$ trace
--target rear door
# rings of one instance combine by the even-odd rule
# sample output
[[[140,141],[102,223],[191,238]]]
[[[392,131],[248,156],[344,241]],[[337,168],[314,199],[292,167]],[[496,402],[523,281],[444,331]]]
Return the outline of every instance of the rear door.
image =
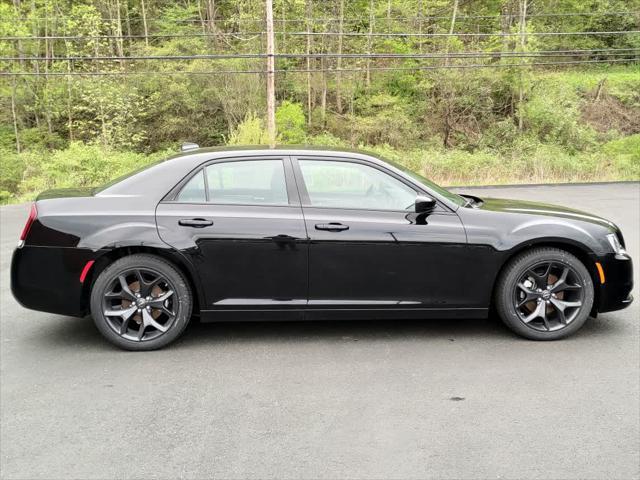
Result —
[[[386,310],[395,317],[400,309],[423,317],[427,309],[445,311],[469,306],[464,294],[465,270],[473,257],[467,248],[464,229],[457,215],[441,204],[427,217],[420,217],[415,213],[416,187],[378,165],[349,158],[326,158],[301,156],[293,160],[310,240],[309,251],[309,317],[314,318],[314,310],[337,310],[348,316],[371,316],[374,310],[380,312]]]
[[[173,197],[159,204],[156,212],[159,234],[163,240],[188,256],[198,272],[206,302],[201,310],[237,312],[244,318],[250,318],[251,311],[272,310],[276,318],[301,318],[307,295],[307,262],[308,250],[305,225],[289,157],[275,156],[225,159],[213,161],[196,171],[177,188]]]

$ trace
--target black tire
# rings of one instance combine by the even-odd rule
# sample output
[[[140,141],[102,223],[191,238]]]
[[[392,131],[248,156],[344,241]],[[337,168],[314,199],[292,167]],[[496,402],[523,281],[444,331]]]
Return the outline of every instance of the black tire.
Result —
[[[183,274],[170,263],[159,257],[147,254],[135,254],[117,260],[104,269],[97,278],[92,288],[90,301],[91,313],[96,326],[102,335],[111,343],[123,349],[135,351],[146,351],[162,348],[177,339],[184,331],[190,320],[192,309],[192,294],[188,283]]]
[[[495,291],[495,304],[497,312],[503,322],[518,335],[533,340],[556,340],[569,336],[581,328],[590,314],[594,300],[594,288],[592,278],[584,264],[572,254],[557,248],[544,247],[531,249],[520,254],[511,260],[504,269],[498,280]]]

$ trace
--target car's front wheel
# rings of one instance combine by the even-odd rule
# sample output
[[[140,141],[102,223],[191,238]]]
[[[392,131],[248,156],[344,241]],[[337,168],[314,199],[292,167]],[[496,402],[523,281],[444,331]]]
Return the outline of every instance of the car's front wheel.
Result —
[[[535,248],[519,255],[510,261],[502,273],[497,283],[495,300],[498,313],[503,321],[511,330],[524,337],[535,340],[556,340],[567,336],[578,330],[586,321],[592,308],[594,300],[594,288],[592,278],[583,263],[573,255],[563,250],[555,248]]]
[[[192,308],[192,296],[188,283],[180,271],[171,264],[156,256],[145,254],[135,254],[117,260],[102,271],[94,283],[91,294],[91,312],[97,328],[107,340],[121,348],[129,350],[151,350],[163,347],[180,336],[189,322]]]

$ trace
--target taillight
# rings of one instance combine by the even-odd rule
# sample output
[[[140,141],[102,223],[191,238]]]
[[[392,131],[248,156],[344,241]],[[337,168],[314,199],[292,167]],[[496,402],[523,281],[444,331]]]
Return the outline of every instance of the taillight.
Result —
[[[36,203],[32,203],[29,215],[25,225],[19,238],[19,242],[18,247],[22,247],[23,246],[27,236],[33,223],[37,217],[37,212]]]

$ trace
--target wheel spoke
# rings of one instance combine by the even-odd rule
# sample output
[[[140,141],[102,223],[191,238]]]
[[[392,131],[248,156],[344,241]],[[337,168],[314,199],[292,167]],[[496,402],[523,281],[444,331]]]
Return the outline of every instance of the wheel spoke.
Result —
[[[111,292],[111,293],[105,296],[109,297],[114,298],[120,298],[135,301],[135,295],[131,290],[128,284],[124,275],[118,275],[118,281],[121,288],[121,292],[115,293]]]
[[[142,311],[143,317],[143,324],[146,326],[151,326],[157,330],[163,333],[167,331],[168,327],[166,327],[157,322],[149,312],[146,309]]]
[[[567,323],[567,320],[564,311],[564,309],[559,307],[556,303],[557,302],[552,301],[551,304],[553,307],[557,315],[558,321],[564,325],[568,324]]]
[[[123,318],[123,320],[120,326],[120,334],[123,335],[128,331],[128,328],[130,320],[132,317],[130,316],[126,318]]]
[[[135,305],[127,308],[117,308],[107,309],[103,312],[105,316],[116,316],[120,317],[124,320],[128,320],[133,314],[137,309]]]
[[[578,300],[579,301],[568,301],[560,300],[556,298],[552,298],[551,301],[553,305],[557,308],[562,310],[563,311],[563,313],[566,308],[571,308],[578,307],[582,306],[582,302]]]
[[[137,334],[137,338],[139,341],[142,340],[146,326],[144,322],[140,324],[139,329]]]
[[[150,296],[154,287],[164,279],[160,276],[156,276],[150,281],[146,280],[140,270],[136,270],[136,275],[138,279],[140,287],[140,291],[139,292],[142,297]]]
[[[525,294],[524,298],[519,300],[519,303],[515,307],[520,308],[526,304],[539,298],[539,294],[527,287],[522,283],[518,283],[517,287]]]
[[[544,302],[540,302],[534,311],[523,319],[525,323],[529,323],[533,320],[537,318],[544,318],[546,305]]]
[[[548,278],[552,265],[551,263],[546,265],[546,271],[542,274],[537,273],[534,269],[530,269],[525,273],[533,278],[535,282],[537,287],[541,289],[546,289],[548,285]]]
[[[556,282],[551,290],[552,292],[557,294],[558,293],[565,291],[573,291],[582,289],[582,286],[577,284],[573,285],[569,284],[565,282],[558,284],[558,282]]]
[[[168,291],[157,297],[151,297],[153,298],[146,303],[153,308],[157,308],[159,309],[163,307],[165,301],[173,295],[175,293],[171,290],[168,290]]]
[[[546,303],[542,303],[543,307],[542,311],[542,315],[541,317],[543,321],[545,327],[547,331],[550,331],[551,329],[550,325],[547,318],[546,305]]]

